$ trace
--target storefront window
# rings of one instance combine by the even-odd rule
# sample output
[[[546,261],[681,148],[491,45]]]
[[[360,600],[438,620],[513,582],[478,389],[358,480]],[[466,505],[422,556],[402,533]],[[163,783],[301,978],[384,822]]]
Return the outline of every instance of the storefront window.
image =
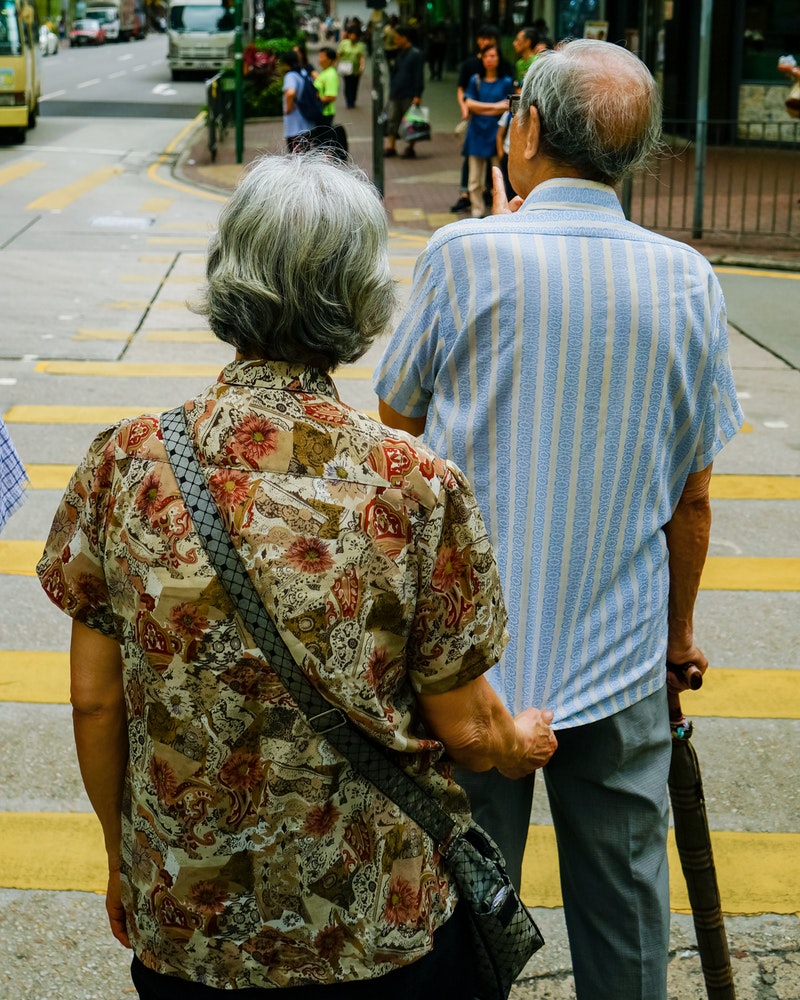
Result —
[[[780,79],[777,67],[779,56],[786,54],[794,54],[800,62],[800,20],[797,0],[747,0],[745,8],[745,28],[743,42],[743,60],[742,75],[743,81],[753,81],[768,82]]]

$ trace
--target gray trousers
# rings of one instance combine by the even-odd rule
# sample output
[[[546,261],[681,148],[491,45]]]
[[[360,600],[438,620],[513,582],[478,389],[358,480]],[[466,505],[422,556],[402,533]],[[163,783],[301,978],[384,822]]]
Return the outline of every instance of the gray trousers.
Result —
[[[559,747],[544,771],[558,847],[561,885],[578,1000],[665,1000],[669,939],[669,890],[666,844],[668,824],[667,783],[671,745],[665,687],[636,705],[600,722],[558,732]],[[493,771],[474,775],[459,769],[457,777],[469,793],[476,821],[487,829],[505,854],[511,876],[519,887],[522,857],[529,823],[534,780],[512,782]]]

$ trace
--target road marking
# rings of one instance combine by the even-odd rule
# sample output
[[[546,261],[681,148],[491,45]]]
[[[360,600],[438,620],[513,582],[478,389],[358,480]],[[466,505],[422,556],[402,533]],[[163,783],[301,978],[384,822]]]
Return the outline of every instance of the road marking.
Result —
[[[171,166],[171,155],[181,144],[185,137],[204,125],[206,114],[202,112],[180,130],[167,146],[164,153],[148,168],[147,175],[154,182],[190,195],[223,203],[227,202],[228,197],[179,183],[170,178],[165,178],[159,175],[159,168],[163,166]]]
[[[124,71],[118,71],[109,75],[108,78],[109,80],[113,79],[117,79],[126,76],[128,72]]]
[[[205,330],[155,330],[145,332],[140,335],[140,339],[145,342],[176,343],[221,343],[211,331]]]
[[[55,361],[39,361],[35,367],[35,372],[56,375],[68,375],[139,378],[157,378],[198,377],[215,378],[220,374],[220,366],[209,364],[163,364],[133,363],[109,361]],[[336,380],[372,380],[373,369],[369,366],[346,365],[336,371]],[[59,418],[54,414],[54,421]]]
[[[750,915],[761,913],[797,914],[800,895],[800,868],[797,864],[800,848],[800,833],[748,833],[728,831],[712,831],[712,841],[723,911],[725,915]],[[554,908],[563,906],[560,892],[557,854],[553,827],[544,825],[533,825],[529,828],[522,879],[521,895],[527,905]],[[671,911],[683,913],[691,912],[672,830],[668,842]],[[46,855],[36,860],[43,868]],[[23,854],[24,840],[17,849]],[[101,856],[105,858],[104,851],[98,846]],[[97,877],[107,877],[104,870]],[[85,864],[85,856],[78,859]]]
[[[735,557],[709,557],[706,561],[701,580],[700,588],[704,590],[785,592],[786,591],[800,591],[800,558],[779,557],[775,558]]]
[[[704,687],[697,692],[688,692],[682,696],[684,709],[692,718],[769,719],[800,719],[800,671],[774,669],[754,670],[710,667],[706,675]],[[0,650],[0,702],[67,704],[69,700],[69,653],[19,650]],[[63,483],[57,483],[55,474],[49,481],[63,490],[73,469],[64,467]],[[45,545],[37,542],[39,555]]]
[[[745,268],[741,268],[729,266],[714,266],[713,270],[717,273],[783,279],[796,280],[800,280],[800,274],[791,272],[786,272],[775,270],[765,270]]]
[[[41,197],[26,206],[27,210],[59,210],[65,208],[82,196],[94,190],[114,177],[124,171],[119,164],[98,169],[75,182]]]
[[[123,419],[139,416],[146,410],[142,407],[124,406],[44,406],[19,404],[12,407],[2,415],[5,423],[62,424],[98,424],[102,426],[111,425]],[[152,407],[146,412],[163,412],[172,406]]]
[[[167,198],[151,198],[142,203],[139,209],[140,212],[153,213],[166,212],[172,205],[175,199]]]
[[[95,86],[101,83],[101,78],[95,78],[79,83],[78,82],[76,89],[82,89],[90,87]]]
[[[132,60],[134,56],[131,53],[124,55],[118,57],[118,61],[125,61]]]
[[[45,163],[40,161],[21,161],[0,170],[0,186],[12,181],[28,175],[45,166]]]
[[[127,341],[132,335],[128,330],[107,330],[80,328],[76,332],[71,339],[76,341],[99,340],[122,341]]]
[[[800,499],[800,477],[786,476],[776,476],[718,475],[711,476],[710,492],[712,499],[783,500],[793,500]]]
[[[145,310],[150,303],[150,299],[129,300],[119,300],[114,302],[106,303],[104,308],[119,310]]]
[[[133,67],[132,72],[135,72],[134,73],[143,71],[147,69],[147,64],[143,64]]]
[[[105,892],[107,881],[107,863],[101,827],[93,813],[0,812],[0,839],[5,847],[0,856],[0,887],[21,890]],[[754,913],[797,914],[800,892],[800,870],[795,862],[800,850],[800,834],[715,831],[712,836],[723,911],[727,915],[750,915]],[[529,827],[521,893],[527,905],[550,908],[562,907],[554,833],[552,826],[538,825]],[[671,910],[689,913],[689,903],[671,830],[669,844]]]
[[[59,91],[52,92],[45,95],[40,96],[39,101],[42,102],[60,97],[66,94],[68,92],[65,90],[57,90]]]
[[[69,704],[70,673],[68,652],[16,651],[0,650],[0,702],[13,702],[39,704]]]
[[[146,242],[150,245],[177,245],[182,246],[187,245],[208,245],[208,239],[200,237],[182,237],[152,236],[147,238]]]
[[[45,489],[55,489],[64,490],[74,469],[72,465],[62,464],[31,464],[26,466],[26,470],[29,480],[28,488],[36,490]]]

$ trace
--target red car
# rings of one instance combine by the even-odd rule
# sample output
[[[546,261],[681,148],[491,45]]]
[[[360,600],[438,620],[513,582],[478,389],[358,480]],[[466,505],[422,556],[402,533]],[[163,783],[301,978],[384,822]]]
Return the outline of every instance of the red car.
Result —
[[[90,19],[82,19],[74,22],[72,29],[69,34],[69,42],[71,47],[91,44],[94,45],[103,44],[105,41],[105,34],[101,26],[98,21]]]

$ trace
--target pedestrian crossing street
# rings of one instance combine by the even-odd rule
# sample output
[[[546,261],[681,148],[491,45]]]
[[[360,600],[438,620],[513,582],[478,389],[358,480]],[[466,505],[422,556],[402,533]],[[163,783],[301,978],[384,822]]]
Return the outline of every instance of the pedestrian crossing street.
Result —
[[[77,327],[72,340],[109,346],[111,359],[88,360],[42,359],[31,363],[36,397],[3,408],[3,417],[22,450],[30,478],[29,504],[9,524],[0,542],[0,596],[21,587],[31,600],[45,602],[32,578],[52,513],[71,472],[96,430],[125,416],[167,408],[213,378],[228,359],[228,349],[214,341],[184,305],[202,275],[203,258],[185,242],[177,264],[169,263],[169,281],[163,282],[144,320],[133,327],[108,320],[112,309],[92,327]],[[0,804],[0,889],[102,892],[105,886],[105,861],[99,826],[85,797],[73,796],[60,808],[26,793],[25,778],[18,775],[19,784]],[[800,896],[800,835],[796,826],[785,831],[750,815],[738,827],[714,830],[713,837],[724,909],[729,914],[796,913]],[[800,687],[788,653],[782,660],[753,664],[754,656],[743,657],[748,666],[726,665],[712,670],[703,689],[685,706],[695,716],[726,727],[726,733],[754,720],[777,724],[800,721]],[[0,649],[0,718],[11,722],[54,707],[62,727],[68,727],[68,656],[66,650],[45,640],[28,649],[20,638]],[[700,586],[711,599],[727,591],[745,606],[767,594],[795,600],[800,592],[800,552],[772,546],[723,555],[713,548]],[[751,513],[778,504],[787,523],[797,523],[800,512],[800,476],[736,474],[716,475],[712,481],[715,513],[732,504]],[[531,826],[522,893],[530,906],[557,907],[561,904],[553,830],[540,810]],[[371,374],[381,350],[377,347],[360,362],[337,373],[336,380],[343,399],[374,413]],[[414,258],[424,242],[417,237],[392,237],[392,264],[401,285],[409,285]],[[671,845],[672,903],[675,912],[689,912],[676,853]],[[57,427],[69,440],[68,454],[55,461],[48,442]],[[73,759],[52,762],[54,773],[66,772],[69,785],[77,784],[77,766]],[[138,259],[147,266],[167,268],[168,256]],[[118,342],[125,341],[124,360],[118,359]],[[13,180],[0,170],[0,185]],[[188,347],[188,364],[180,355]]]

